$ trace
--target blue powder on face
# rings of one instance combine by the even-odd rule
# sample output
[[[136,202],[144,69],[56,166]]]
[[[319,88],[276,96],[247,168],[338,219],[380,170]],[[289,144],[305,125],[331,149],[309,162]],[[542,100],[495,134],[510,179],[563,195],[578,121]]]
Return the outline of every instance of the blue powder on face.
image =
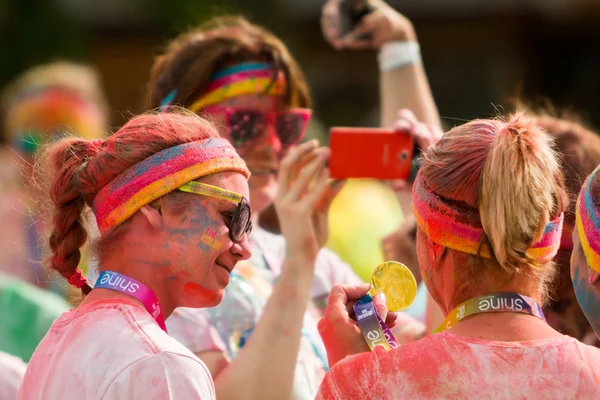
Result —
[[[580,264],[576,264],[573,273],[573,285],[577,300],[587,319],[596,333],[596,335],[600,337],[600,300],[593,291],[588,280],[584,278],[580,278],[580,272],[581,268],[587,268],[587,265],[582,267]]]

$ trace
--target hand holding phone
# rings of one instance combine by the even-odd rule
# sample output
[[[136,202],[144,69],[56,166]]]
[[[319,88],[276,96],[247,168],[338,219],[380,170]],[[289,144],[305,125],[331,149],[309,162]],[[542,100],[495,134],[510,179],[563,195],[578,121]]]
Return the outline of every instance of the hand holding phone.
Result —
[[[340,0],[339,5],[339,33],[341,38],[351,33],[363,17],[375,10],[375,7],[371,4],[369,0]],[[369,34],[365,34],[356,39],[367,40],[373,35]]]
[[[362,178],[368,178],[384,180],[400,179],[409,180],[411,176],[412,163],[415,145],[412,135],[407,132],[399,132],[393,129],[371,128],[359,128],[335,127],[330,130],[330,147],[331,153],[329,161],[330,176],[335,179]]]
[[[381,48],[384,44],[395,41],[416,41],[416,36],[413,25],[410,20],[390,6],[383,0],[327,0],[323,6],[321,20],[321,27],[325,38],[335,49],[354,49]]]

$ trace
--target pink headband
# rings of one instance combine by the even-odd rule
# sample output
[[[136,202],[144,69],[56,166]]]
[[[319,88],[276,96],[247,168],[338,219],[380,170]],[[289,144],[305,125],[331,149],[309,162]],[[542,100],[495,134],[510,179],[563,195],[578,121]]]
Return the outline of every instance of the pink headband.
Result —
[[[490,250],[487,244],[483,242],[485,235],[478,210],[468,206],[464,203],[445,199],[434,193],[426,184],[419,173],[413,187],[413,209],[418,225],[427,235],[431,240],[445,247],[485,258],[490,258]],[[560,245],[563,217],[563,213],[554,220],[547,224],[542,238],[526,251],[529,256],[542,263],[552,260],[556,254]]]
[[[220,138],[211,138],[203,140],[187,143],[164,150],[142,161],[120,175],[98,192],[92,205],[100,232],[104,234],[109,233],[145,205],[178,188],[184,184],[200,177],[224,171],[236,171],[248,178],[250,174],[244,162],[238,155],[227,140]]]
[[[591,189],[591,184],[600,169],[599,165],[586,180],[581,189],[576,206],[576,226],[579,236],[582,248],[589,266],[595,271],[600,273],[600,211],[592,196]]]

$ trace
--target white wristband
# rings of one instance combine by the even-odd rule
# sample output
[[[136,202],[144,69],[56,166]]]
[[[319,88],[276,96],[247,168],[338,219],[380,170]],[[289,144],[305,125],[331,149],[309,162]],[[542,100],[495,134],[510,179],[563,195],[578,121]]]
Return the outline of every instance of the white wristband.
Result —
[[[407,65],[421,62],[421,56],[419,42],[411,41],[397,41],[393,42],[385,43],[381,48],[378,55],[378,60],[379,68],[381,72],[403,67]]]

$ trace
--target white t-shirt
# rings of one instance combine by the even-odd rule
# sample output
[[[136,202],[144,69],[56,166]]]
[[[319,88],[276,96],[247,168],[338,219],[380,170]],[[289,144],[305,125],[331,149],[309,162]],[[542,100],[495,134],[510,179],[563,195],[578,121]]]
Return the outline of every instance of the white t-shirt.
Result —
[[[0,400],[15,400],[25,373],[27,365],[18,357],[0,351]]]
[[[120,299],[91,302],[66,313],[57,319],[32,356],[19,393],[20,400],[138,399],[147,400],[160,399],[216,399],[211,375],[205,365],[181,344],[162,331],[147,311],[138,302]]]

